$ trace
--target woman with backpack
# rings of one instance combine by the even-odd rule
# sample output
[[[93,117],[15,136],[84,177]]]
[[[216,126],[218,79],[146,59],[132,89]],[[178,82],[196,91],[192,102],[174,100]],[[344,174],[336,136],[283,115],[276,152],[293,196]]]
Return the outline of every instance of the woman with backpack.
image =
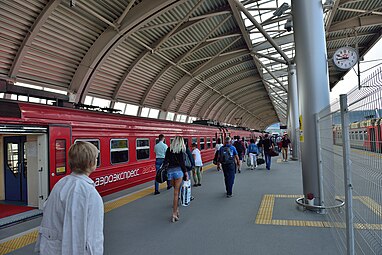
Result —
[[[257,166],[257,155],[259,152],[258,147],[255,143],[255,141],[254,139],[250,139],[250,143],[247,150],[248,156],[248,160],[250,160],[251,164],[251,170],[254,170]]]
[[[178,201],[180,189],[181,184],[183,179],[188,180],[189,178],[185,164],[184,156],[186,152],[186,147],[183,138],[179,136],[175,137],[170,146],[167,150],[165,155],[164,164],[168,164],[167,176],[169,180],[174,188],[173,204],[171,221],[174,222],[179,221],[180,216],[179,212]]]

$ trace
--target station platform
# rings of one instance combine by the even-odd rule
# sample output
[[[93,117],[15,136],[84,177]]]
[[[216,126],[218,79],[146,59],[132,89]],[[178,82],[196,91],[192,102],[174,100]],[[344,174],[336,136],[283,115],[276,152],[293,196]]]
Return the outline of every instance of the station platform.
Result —
[[[105,214],[104,231],[105,237],[104,254],[132,254],[139,255],[156,254],[160,255],[183,254],[218,254],[222,255],[241,254],[258,254],[262,255],[285,254],[337,254],[336,246],[329,228],[325,223],[325,216],[299,207],[294,201],[302,195],[302,187],[301,164],[297,161],[282,162],[281,157],[272,158],[271,171],[266,170],[263,164],[255,170],[251,170],[245,166],[236,175],[232,198],[226,198],[223,173],[216,170],[216,166],[211,164],[204,167],[202,187],[192,187],[192,193],[195,198],[188,207],[180,207],[180,222],[170,223],[173,190],[168,190],[163,186],[159,195],[153,195],[153,183],[147,183],[103,198],[105,202]],[[33,254],[34,243],[37,235],[37,229],[42,217],[8,227],[0,230],[0,254]]]

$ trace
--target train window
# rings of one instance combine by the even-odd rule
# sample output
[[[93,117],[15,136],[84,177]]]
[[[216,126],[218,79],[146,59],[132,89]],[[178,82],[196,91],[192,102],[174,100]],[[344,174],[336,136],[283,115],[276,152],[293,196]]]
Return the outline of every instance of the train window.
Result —
[[[190,146],[189,142],[188,144],[189,140],[188,138],[184,138],[184,142],[186,146],[187,145],[189,148]]]
[[[216,139],[214,136],[212,139],[212,145],[214,149],[216,146]]]
[[[159,142],[159,138],[156,138],[155,140],[155,144],[158,144]]]
[[[206,148],[209,149],[211,148],[211,138],[209,137],[207,137],[207,144]]]
[[[110,154],[111,164],[121,163],[128,162],[129,158],[128,154],[129,150],[128,145],[128,140],[126,139],[111,139],[110,144]]]
[[[57,139],[55,142],[55,171],[57,175],[61,175],[66,173],[66,140],[62,139]]]
[[[100,145],[100,141],[97,139],[77,139],[73,142],[75,143],[79,141],[82,141],[91,143],[96,146],[99,152],[100,152],[97,159],[97,167],[101,166],[100,165],[100,156],[101,152]]]
[[[206,140],[204,138],[200,138],[200,150],[204,150],[205,148],[205,144],[204,140]]]
[[[149,139],[145,138],[138,138],[136,141],[136,150],[137,160],[149,159],[150,153]]]
[[[367,140],[368,140],[368,135],[367,131],[364,131],[364,139]]]
[[[197,139],[198,138],[194,137],[192,139],[192,144],[197,144]]]

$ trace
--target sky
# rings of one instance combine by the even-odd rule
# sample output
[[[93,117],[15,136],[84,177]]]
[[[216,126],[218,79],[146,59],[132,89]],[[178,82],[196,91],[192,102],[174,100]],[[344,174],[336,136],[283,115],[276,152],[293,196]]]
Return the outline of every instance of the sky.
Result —
[[[376,69],[371,67],[375,66],[379,64],[378,68],[382,68],[382,40],[379,40],[369,51],[364,57],[364,60],[360,62],[361,78],[361,83],[373,71]],[[344,94],[356,86],[358,86],[358,78],[355,72],[357,69],[357,65],[355,65],[352,70],[351,70],[345,75],[343,80],[337,83],[330,93],[330,100],[331,102],[337,98],[338,99],[340,94]],[[376,60],[378,61],[371,61]]]

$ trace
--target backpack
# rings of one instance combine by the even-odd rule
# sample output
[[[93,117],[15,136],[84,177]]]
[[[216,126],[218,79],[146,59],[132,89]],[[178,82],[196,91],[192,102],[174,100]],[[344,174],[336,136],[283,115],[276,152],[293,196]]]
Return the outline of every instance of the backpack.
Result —
[[[244,148],[243,144],[239,141],[235,141],[234,146],[236,149],[238,153],[238,154],[242,154],[244,152]]]
[[[227,164],[234,163],[234,158],[233,153],[230,147],[228,146],[224,146],[220,149],[219,162],[222,164]]]

